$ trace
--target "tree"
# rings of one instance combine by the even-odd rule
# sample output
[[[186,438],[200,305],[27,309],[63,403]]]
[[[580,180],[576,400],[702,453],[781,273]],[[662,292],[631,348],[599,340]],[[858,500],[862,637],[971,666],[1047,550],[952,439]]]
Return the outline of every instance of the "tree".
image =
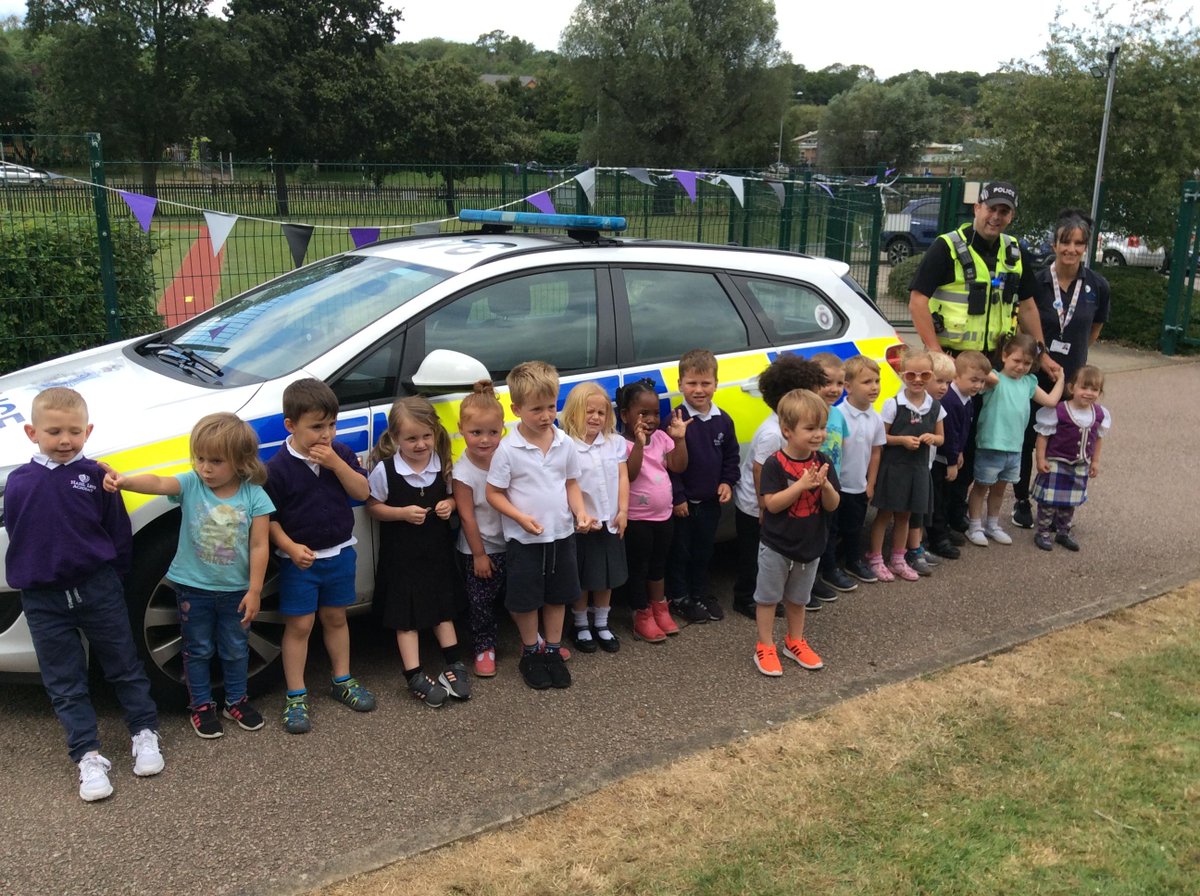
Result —
[[[891,84],[864,81],[832,99],[821,117],[820,138],[821,163],[825,166],[871,170],[881,164],[904,171],[920,160],[921,148],[927,142],[934,123],[935,106],[929,94],[929,77],[923,74]]]
[[[853,65],[834,64],[816,71],[809,71],[802,65],[796,65],[793,75],[794,91],[803,91],[803,103],[825,106],[836,96],[845,92],[863,82],[873,82],[877,80],[873,69],[867,66],[857,64]]]
[[[1137,8],[1136,19],[1126,25],[1112,20],[1104,9],[1092,9],[1081,26],[1056,18],[1040,64],[1026,64],[999,77],[984,80],[979,113],[996,142],[985,160],[994,176],[1010,178],[1021,188],[1020,220],[1022,229],[1048,227],[1063,206],[1088,207],[1092,193],[1103,112],[1108,51],[1120,45],[1105,166],[1105,195],[1101,225],[1104,229],[1146,236],[1155,243],[1168,244],[1172,240],[1181,184],[1200,167],[1200,30],[1175,23],[1158,0],[1147,0]]]
[[[30,65],[21,46],[20,31],[12,18],[0,22],[0,133],[30,133],[34,127],[34,81]]]
[[[100,131],[109,153],[141,159],[143,190],[153,196],[158,162],[166,144],[187,137],[186,124],[190,115],[179,99],[195,81],[200,57],[191,39],[198,23],[207,18],[206,0],[29,0],[26,24],[35,43],[41,70],[37,116],[39,131],[60,132]]]
[[[583,0],[576,8],[563,35],[561,50],[571,63],[570,71],[579,93],[597,113],[583,134],[583,154],[612,164],[669,165],[760,164],[772,156],[780,118],[790,92],[776,37],[773,5],[765,0]]]

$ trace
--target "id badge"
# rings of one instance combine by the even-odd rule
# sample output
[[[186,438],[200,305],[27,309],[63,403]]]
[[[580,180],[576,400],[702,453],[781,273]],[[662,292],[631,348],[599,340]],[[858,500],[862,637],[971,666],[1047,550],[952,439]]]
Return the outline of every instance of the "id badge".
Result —
[[[1054,338],[1051,343],[1049,350],[1052,353],[1064,355],[1069,355],[1071,348],[1071,344]]]

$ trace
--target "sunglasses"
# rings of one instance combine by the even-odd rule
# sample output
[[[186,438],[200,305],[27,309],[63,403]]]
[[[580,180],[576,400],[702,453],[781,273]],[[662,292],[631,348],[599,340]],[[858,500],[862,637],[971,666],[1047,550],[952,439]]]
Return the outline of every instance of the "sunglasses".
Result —
[[[918,382],[925,383],[933,378],[933,371],[906,371],[902,373],[902,378],[907,382],[913,383]]]

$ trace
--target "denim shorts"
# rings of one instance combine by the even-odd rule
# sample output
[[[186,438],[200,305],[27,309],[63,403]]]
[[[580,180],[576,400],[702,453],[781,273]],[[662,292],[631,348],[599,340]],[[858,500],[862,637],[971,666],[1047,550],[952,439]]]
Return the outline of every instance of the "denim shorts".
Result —
[[[319,607],[346,607],[356,602],[356,550],[352,546],[344,548],[335,556],[315,560],[308,569],[300,569],[287,557],[279,558],[280,613],[289,616],[302,616],[315,613]]]
[[[977,484],[990,486],[998,482],[1015,483],[1020,480],[1021,452],[1010,452],[981,448],[976,450],[974,469],[974,480]]]

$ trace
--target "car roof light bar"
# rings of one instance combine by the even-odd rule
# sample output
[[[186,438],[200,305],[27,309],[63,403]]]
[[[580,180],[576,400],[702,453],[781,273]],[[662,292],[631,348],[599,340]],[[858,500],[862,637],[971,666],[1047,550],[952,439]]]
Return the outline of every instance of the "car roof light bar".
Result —
[[[619,216],[576,215],[486,210],[462,209],[459,213],[459,220],[469,223],[502,224],[512,226],[524,226],[620,232],[627,228],[626,218]]]

